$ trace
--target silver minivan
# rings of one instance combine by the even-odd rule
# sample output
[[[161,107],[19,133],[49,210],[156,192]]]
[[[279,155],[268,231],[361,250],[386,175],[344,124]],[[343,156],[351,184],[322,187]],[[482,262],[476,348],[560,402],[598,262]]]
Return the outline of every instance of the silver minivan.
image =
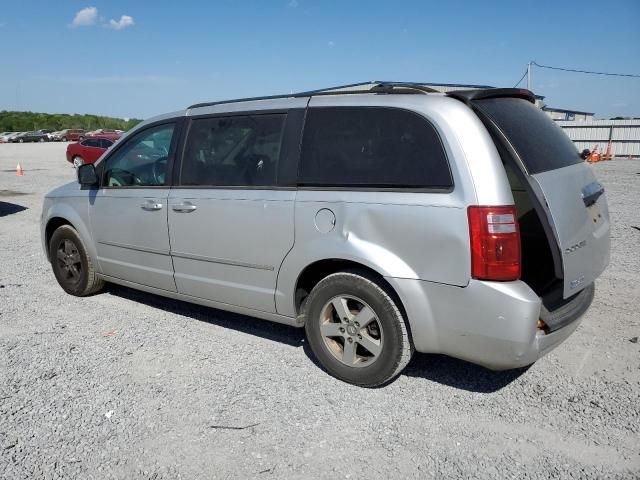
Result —
[[[609,262],[609,216],[603,187],[563,131],[535,105],[529,90],[503,89],[467,90],[441,94],[419,84],[382,83],[360,87],[194,105],[185,110],[148,119],[127,134],[96,163],[78,168],[78,181],[55,189],[44,200],[41,229],[43,246],[60,286],[71,295],[89,296],[111,282],[173,298],[301,327],[316,358],[331,375],[361,386],[380,386],[397,376],[410,360],[414,351],[446,354],[498,370],[530,365],[568,337],[575,329],[594,297],[594,282]]]

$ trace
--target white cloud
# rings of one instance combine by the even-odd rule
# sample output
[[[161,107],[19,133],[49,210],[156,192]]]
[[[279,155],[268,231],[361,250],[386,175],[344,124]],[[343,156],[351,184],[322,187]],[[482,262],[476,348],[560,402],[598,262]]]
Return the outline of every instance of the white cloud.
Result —
[[[109,22],[108,26],[115,30],[119,30],[135,25],[133,17],[126,15],[122,15],[118,21],[111,19]]]
[[[98,12],[96,7],[87,7],[78,11],[73,19],[72,26],[76,27],[81,26],[89,26],[95,24],[97,17]]]
[[[290,0],[288,4],[288,7],[291,8],[297,8],[299,4],[298,1],[299,0]]]

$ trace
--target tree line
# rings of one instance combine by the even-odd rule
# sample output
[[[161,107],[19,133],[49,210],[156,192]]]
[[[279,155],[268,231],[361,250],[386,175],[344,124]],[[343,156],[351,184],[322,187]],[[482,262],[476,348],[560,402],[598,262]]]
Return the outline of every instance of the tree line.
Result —
[[[0,132],[9,131],[32,131],[42,129],[51,129],[55,131],[71,128],[83,129],[88,131],[102,128],[109,129],[129,130],[143,120],[137,119],[125,119],[87,114],[55,114],[31,112],[6,111],[4,110],[0,112]]]

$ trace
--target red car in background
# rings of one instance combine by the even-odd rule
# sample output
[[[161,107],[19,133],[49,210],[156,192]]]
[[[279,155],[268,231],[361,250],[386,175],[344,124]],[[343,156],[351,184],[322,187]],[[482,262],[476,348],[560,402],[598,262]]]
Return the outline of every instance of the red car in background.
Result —
[[[119,136],[111,135],[101,135],[103,136],[86,138],[78,142],[74,143],[68,145],[66,154],[67,160],[77,168],[81,165],[87,163],[94,164],[106,150],[115,143]]]
[[[98,129],[98,130],[86,132],[80,136],[78,140],[80,141],[86,138],[106,138],[110,139],[114,141],[120,138],[123,132],[111,129]]]
[[[59,135],[62,142],[71,141],[77,141],[80,137],[86,133],[84,129],[66,129],[61,131]]]

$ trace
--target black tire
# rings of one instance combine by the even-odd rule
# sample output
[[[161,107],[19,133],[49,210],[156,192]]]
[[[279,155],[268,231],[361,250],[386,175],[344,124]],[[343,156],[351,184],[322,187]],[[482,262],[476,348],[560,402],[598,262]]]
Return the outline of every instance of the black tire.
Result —
[[[84,296],[92,294],[103,288],[105,282],[97,277],[94,267],[78,234],[74,228],[69,225],[63,225],[55,230],[49,243],[49,256],[56,279],[65,292],[75,296]]]
[[[304,307],[306,336],[311,349],[319,362],[330,374],[343,381],[365,387],[376,387],[387,383],[397,376],[409,362],[413,353],[413,347],[405,320],[395,301],[378,280],[364,272],[349,271],[336,273],[326,277],[317,284],[305,301]],[[357,366],[348,366],[336,357],[335,348],[333,354],[321,332],[321,324],[326,325],[323,315],[326,307],[333,299],[343,295],[360,299],[374,312],[376,321],[384,335],[380,352],[374,362],[369,365]],[[337,338],[337,342],[345,345],[346,339]]]

